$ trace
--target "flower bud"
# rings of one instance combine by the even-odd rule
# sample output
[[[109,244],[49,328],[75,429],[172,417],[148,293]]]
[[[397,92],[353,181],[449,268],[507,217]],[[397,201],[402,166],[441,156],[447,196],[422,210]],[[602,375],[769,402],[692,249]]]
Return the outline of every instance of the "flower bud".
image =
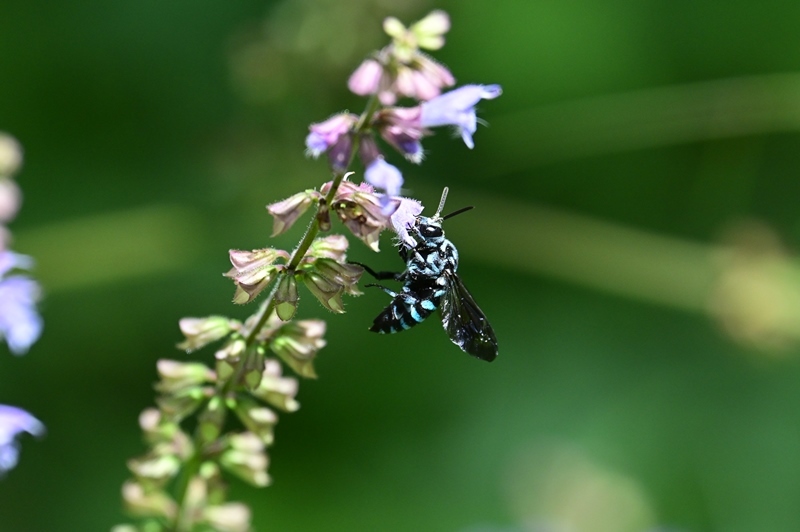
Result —
[[[128,512],[137,516],[165,518],[169,520],[174,520],[177,510],[177,504],[166,493],[159,489],[146,489],[141,483],[134,481],[127,481],[123,484],[122,491],[122,497]]]
[[[346,263],[340,263],[330,259],[318,259],[313,265],[319,273],[331,281],[340,285],[344,288],[345,293],[352,295],[361,295],[361,292],[357,289],[357,284],[364,271],[362,267],[354,264]]]
[[[407,31],[405,27],[400,20],[395,17],[388,17],[384,19],[383,26],[384,32],[391,37],[398,39],[403,37]]]
[[[269,445],[274,441],[273,429],[278,420],[277,416],[272,410],[246,398],[242,397],[237,399],[234,409],[237,415],[247,429],[251,432],[258,436],[265,445]]]
[[[207,487],[205,479],[202,476],[196,475],[189,479],[184,496],[179,509],[181,513],[179,518],[183,525],[188,530],[194,530],[202,511],[207,504]]]
[[[294,274],[287,273],[281,276],[274,298],[276,302],[275,309],[279,318],[284,321],[289,321],[294,315],[296,311],[298,303],[297,281]]]
[[[233,268],[223,275],[234,280],[237,286],[236,292],[233,299],[233,303],[243,304],[251,301],[267,286],[271,283],[282,269],[283,265],[272,265],[278,258],[289,259],[289,255],[286,251],[267,248],[250,251],[230,250],[230,258]]]
[[[327,344],[323,338],[326,326],[323,320],[301,320],[284,325],[279,329],[269,343],[270,349],[277,355],[294,371],[300,376],[308,378],[317,378],[313,366],[313,361],[318,351]]]
[[[268,205],[267,209],[270,215],[273,216],[273,237],[281,234],[288,230],[295,222],[313,203],[321,198],[319,192],[312,190],[306,190],[306,191],[298,193],[284,200]]]
[[[156,389],[160,392],[166,394],[173,393],[208,382],[214,382],[216,377],[213,371],[202,363],[191,363],[162,359],[157,362],[157,368],[161,381],[156,385]]]
[[[281,365],[276,359],[266,359],[265,366],[261,381],[258,387],[252,391],[253,396],[287,412],[293,412],[299,409],[299,404],[295,399],[298,389],[298,383],[296,379],[292,378],[282,377],[282,372]]]
[[[371,58],[362,62],[360,66],[353,72],[348,81],[348,88],[355,94],[363,96],[374,94],[378,91],[379,85],[384,72],[384,67],[376,60]]]
[[[11,176],[17,172],[22,163],[22,149],[18,141],[13,137],[6,133],[0,132],[0,176]]]
[[[394,58],[398,61],[404,63],[409,63],[420,53],[419,48],[434,50],[440,49],[444,44],[444,34],[450,30],[450,21],[448,15],[443,11],[437,10],[432,12],[424,18],[407,28],[397,18],[389,17],[384,20],[383,28],[386,33],[393,38],[391,50]]]
[[[242,503],[236,502],[225,503],[225,504],[210,506],[203,509],[202,516],[203,522],[209,525],[212,530],[223,532],[247,532],[251,530],[251,512],[248,506]]]
[[[263,349],[259,348],[249,350],[245,360],[243,375],[243,381],[247,390],[252,392],[254,390],[259,386],[263,375],[265,361]]]
[[[207,386],[202,387],[192,387],[173,394],[161,396],[156,399],[159,409],[163,412],[165,417],[175,422],[179,422],[196,411],[204,402],[214,395],[214,391],[213,387]]]
[[[139,424],[144,434],[146,440],[149,444],[154,445],[160,443],[172,441],[180,430],[179,425],[174,420],[168,419],[157,408],[147,408],[139,415]]]
[[[201,442],[205,444],[211,442],[219,437],[221,426],[223,422],[225,413],[225,405],[219,397],[215,396],[210,399],[205,409],[198,419],[198,430]]]
[[[156,409],[151,407],[143,410],[139,417],[139,424],[141,429],[147,433],[156,431],[161,424],[162,418],[161,413]]]
[[[228,449],[220,456],[220,463],[224,468],[250,484],[260,487],[266,486],[271,482],[267,473],[268,461],[263,440],[254,434],[246,432],[238,434],[233,434],[228,437]]]
[[[246,341],[242,338],[233,338],[222,348],[215,353],[215,358],[220,361],[224,360],[230,363],[234,363],[239,360],[240,356],[246,350]],[[225,378],[221,372],[218,372],[218,378],[223,379]]]
[[[414,76],[416,82],[417,100],[426,101],[439,95],[442,88],[454,86],[455,79],[450,71],[445,67],[426,54],[418,53],[415,57],[413,63]],[[423,97],[421,93],[421,87],[423,84],[431,87],[427,97]]]
[[[440,49],[444,44],[444,34],[448,32],[450,28],[450,19],[446,12],[439,10],[434,10],[425,17],[411,26],[409,31],[415,36],[418,47],[430,50]]]
[[[162,454],[153,452],[138,458],[131,459],[126,463],[131,472],[138,477],[153,480],[159,483],[162,483],[173,477],[180,469],[181,463],[180,459],[174,454]]]
[[[324,237],[314,239],[306,255],[318,258],[328,258],[338,261],[342,261],[346,260],[346,251],[349,244],[347,238],[342,235],[329,235]]]
[[[186,339],[177,345],[178,348],[191,352],[228,335],[231,331],[240,329],[241,324],[239,321],[226,318],[222,316],[210,316],[203,318],[182,318],[179,322],[179,326]]]
[[[222,477],[219,465],[214,462],[208,461],[201,464],[199,471],[199,475],[205,480],[207,492],[207,500],[208,504],[215,505],[220,504],[225,501],[227,495],[226,490],[227,486]]]
[[[318,272],[312,269],[302,273],[302,277],[304,282],[307,287],[323,306],[329,310],[336,313],[345,313],[341,296],[344,290],[343,286],[325,277]]]
[[[136,526],[129,524],[118,524],[111,527],[111,532],[141,532],[140,528]]]
[[[0,222],[6,223],[12,220],[17,213],[21,204],[22,195],[20,189],[14,181],[0,175]]]

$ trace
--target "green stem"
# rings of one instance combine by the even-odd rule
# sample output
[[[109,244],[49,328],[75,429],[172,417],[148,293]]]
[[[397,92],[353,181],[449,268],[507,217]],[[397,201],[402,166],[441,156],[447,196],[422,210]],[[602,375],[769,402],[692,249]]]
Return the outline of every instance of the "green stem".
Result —
[[[176,499],[178,503],[176,520],[174,530],[178,532],[190,532],[192,524],[191,519],[186,519],[185,512],[186,498],[190,481],[198,472],[203,461],[205,446],[198,429],[195,434],[194,441],[195,449],[193,454],[187,461],[176,484]],[[329,207],[341,183],[354,161],[359,148],[361,135],[369,129],[371,120],[380,105],[377,98],[374,94],[370,99],[355,128],[354,139],[345,169],[335,173],[331,187],[324,199],[324,206]],[[307,252],[320,230],[319,216],[314,216],[299,244],[286,267],[287,272],[293,272]],[[245,338],[246,349],[251,348],[255,343],[261,330],[267,322],[275,308],[274,296],[277,290],[277,282],[259,312],[259,317]],[[217,388],[217,396],[224,400],[239,382],[244,371],[246,357],[242,356],[237,363],[234,372],[229,379]],[[219,428],[221,432],[225,419],[224,415],[220,417]]]

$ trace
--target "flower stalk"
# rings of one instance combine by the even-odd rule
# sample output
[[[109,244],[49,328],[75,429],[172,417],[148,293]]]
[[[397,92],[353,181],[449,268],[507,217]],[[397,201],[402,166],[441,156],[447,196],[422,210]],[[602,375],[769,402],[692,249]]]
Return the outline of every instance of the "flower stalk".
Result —
[[[475,85],[466,98],[459,92],[440,94],[441,89],[456,82],[447,69],[419,51],[440,49],[450,22],[445,12],[437,11],[407,29],[397,19],[387,19],[385,29],[394,42],[365,61],[350,78],[351,91],[369,97],[362,114],[340,113],[310,127],[305,141],[308,155],[315,158],[326,153],[333,179],[317,189],[307,189],[266,207],[273,220],[273,237],[286,231],[313,206],[316,210],[293,252],[271,248],[229,251],[232,268],[224,275],[235,282],[234,304],[247,304],[269,289],[257,311],[244,321],[218,316],[181,319],[180,327],[186,339],[177,346],[189,353],[215,342],[223,342],[215,354],[216,364],[213,370],[198,363],[159,361],[158,409],[149,409],[139,418],[150,452],[128,463],[134,478],[123,485],[123,498],[130,512],[144,518],[143,529],[188,532],[198,529],[249,530],[250,510],[239,503],[225,503],[223,470],[259,488],[269,483],[267,448],[273,442],[273,431],[279,412],[296,412],[298,379],[282,375],[284,366],[304,378],[316,378],[313,360],[324,345],[325,321],[294,319],[303,285],[325,309],[337,314],[345,312],[342,295],[360,295],[357,285],[364,268],[347,261],[348,240],[345,235],[328,234],[336,217],[355,237],[379,252],[379,234],[386,229],[393,230],[405,246],[414,241],[408,230],[423,209],[418,201],[398,196],[404,179],[399,169],[387,161],[376,141],[379,137],[413,163],[420,164],[423,154],[421,140],[431,132],[426,128],[448,125],[460,128],[470,149],[476,121],[473,107],[479,99],[499,96],[499,86],[491,94]],[[365,184],[346,181],[357,158],[364,166]],[[400,98],[410,97],[428,105],[424,108],[388,108]],[[197,423],[192,438],[181,429],[181,422],[194,415]],[[245,432],[225,432],[231,410]],[[424,113],[437,119],[426,123],[421,118]]]

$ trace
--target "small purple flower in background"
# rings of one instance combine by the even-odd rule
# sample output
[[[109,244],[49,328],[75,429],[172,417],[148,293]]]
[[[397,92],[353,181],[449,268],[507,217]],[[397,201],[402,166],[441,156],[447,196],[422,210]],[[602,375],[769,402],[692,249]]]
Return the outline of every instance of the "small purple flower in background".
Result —
[[[19,452],[18,445],[15,438],[19,433],[24,432],[37,436],[44,434],[45,428],[43,424],[29,413],[23,410],[12,406],[0,405],[0,475],[10,470],[17,464]]]
[[[40,289],[37,283],[25,275],[5,275],[13,268],[29,268],[32,264],[32,260],[28,257],[8,251],[1,251],[0,256],[0,337],[4,338],[13,354],[19,355],[25,354],[32,344],[36,342],[41,333],[43,325],[42,320],[36,311],[35,305],[40,295]]]
[[[432,127],[450,125],[456,126],[465,143],[471,149],[475,146],[472,137],[477,127],[477,120],[474,106],[482,99],[493,99],[503,94],[500,85],[494,85],[467,85],[439,96],[421,104],[422,109],[420,121],[422,127]]]

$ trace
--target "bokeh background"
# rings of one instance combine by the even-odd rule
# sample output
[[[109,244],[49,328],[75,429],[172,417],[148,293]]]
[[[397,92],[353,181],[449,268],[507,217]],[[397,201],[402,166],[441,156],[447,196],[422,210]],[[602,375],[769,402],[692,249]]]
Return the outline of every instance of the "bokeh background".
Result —
[[[60,2],[5,0],[0,4],[0,128],[16,136],[25,148],[25,165],[18,178],[26,200],[14,225],[15,249],[37,257],[36,274],[46,288],[44,336],[25,358],[0,352],[0,402],[28,408],[49,427],[44,440],[24,439],[20,465],[0,482],[1,530],[105,530],[125,520],[119,495],[127,459],[144,451],[136,416],[152,403],[157,358],[188,358],[176,349],[179,317],[223,313],[242,318],[254,309],[231,306],[227,249],[270,246],[266,204],[327,180],[326,164],[303,157],[306,126],[344,108],[359,112],[364,102],[346,90],[346,77],[369,51],[385,44],[379,22],[390,14],[410,23],[437,7],[449,11],[453,24],[446,47],[437,54],[462,83],[501,83],[506,93],[479,108],[489,127],[480,127],[473,152],[442,130],[426,142],[427,160],[419,168],[391,158],[405,173],[410,194],[434,207],[443,186],[451,186],[450,208],[473,204],[477,209],[448,222],[447,230],[462,254],[462,277],[496,328],[501,356],[489,366],[452,347],[436,320],[390,338],[366,330],[388,298],[378,290],[348,301],[348,314],[333,317],[307,296],[299,315],[328,318],[329,343],[317,360],[318,380],[301,383],[299,413],[282,416],[271,453],[273,486],[259,491],[233,481],[232,498],[252,504],[256,530],[655,531],[800,531],[800,270],[796,259],[800,236],[800,3],[793,1],[656,1],[632,2],[496,0],[491,2],[361,0]],[[350,257],[387,270],[399,266],[387,235],[378,256],[356,241]],[[302,232],[300,224],[276,243],[292,247]]]

